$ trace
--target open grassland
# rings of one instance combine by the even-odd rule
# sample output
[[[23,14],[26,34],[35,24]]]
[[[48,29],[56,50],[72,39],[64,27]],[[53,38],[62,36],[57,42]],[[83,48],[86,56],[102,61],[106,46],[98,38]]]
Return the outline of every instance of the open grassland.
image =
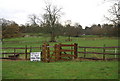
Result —
[[[118,79],[118,62],[116,61],[107,62],[99,61],[91,61],[93,62],[86,61],[74,62],[76,61],[62,62],[56,62],[48,63],[38,62],[22,61],[3,61],[3,76],[2,74],[3,79]]]
[[[114,38],[106,37],[71,37],[72,41],[66,41],[67,37],[59,36],[59,38],[56,38],[57,42],[50,43],[50,41],[49,43],[50,37],[38,36],[40,37],[26,37],[18,38],[4,39],[3,42],[3,47],[24,47],[25,45],[32,46],[39,46],[43,44],[44,42],[48,42],[51,46],[52,45],[56,43],[64,43],[65,44],[78,43],[79,46],[97,46],[95,47],[100,46],[104,46],[102,45],[106,44],[106,46],[118,46],[118,38],[112,37]]]
[[[118,79],[118,62],[116,61],[81,61],[75,62],[77,61],[61,62],[55,62],[47,63],[39,62],[21,61],[3,61],[2,66],[2,78],[5,79]],[[89,36],[85,37],[72,37],[72,41],[66,41],[67,37],[60,36],[60,37],[56,39],[58,41],[53,43],[49,42],[50,37],[44,36],[40,36],[38,37],[34,37],[16,38],[6,39],[2,40],[4,41],[2,45],[4,47],[26,47],[26,44],[28,47],[32,46],[33,47],[40,47],[44,42],[48,42],[48,43],[53,46],[55,44],[61,43],[66,44],[70,44],[77,43],[78,45],[78,46],[97,47],[103,47],[104,45],[104,43],[107,47],[112,46],[118,46],[118,38],[112,37],[114,38],[104,37],[100,37],[92,36],[94,37]],[[93,54],[89,54],[85,56],[88,57],[93,57],[102,58],[102,55]],[[103,52],[103,49],[87,49],[87,51],[96,52]],[[106,52],[114,53],[115,52],[114,50],[116,49],[106,49]],[[14,50],[8,49],[6,49],[1,51],[5,52],[14,52]],[[38,48],[39,49],[32,49],[33,52],[38,52],[42,50]],[[23,52],[26,50],[22,49],[17,49],[16,52]],[[80,48],[77,50],[82,52],[85,49],[80,49]],[[83,55],[84,54],[79,54],[79,57],[82,57]],[[113,55],[111,56],[109,55],[108,57],[117,57]],[[31,52],[30,51],[28,48],[27,52]],[[20,56],[24,58],[26,56]],[[113,50],[114,51],[109,51],[109,50]],[[51,50],[53,50],[52,47]],[[67,47],[66,49],[68,49]]]

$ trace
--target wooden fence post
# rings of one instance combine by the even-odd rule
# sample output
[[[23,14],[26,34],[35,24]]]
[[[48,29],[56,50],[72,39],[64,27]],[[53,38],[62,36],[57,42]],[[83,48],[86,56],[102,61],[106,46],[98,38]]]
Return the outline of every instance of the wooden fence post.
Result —
[[[47,46],[45,42],[42,46],[42,58],[43,62],[44,62],[48,61],[46,60],[47,58],[46,54],[47,55],[46,49],[47,51]]]
[[[117,52],[117,48],[113,49],[115,50],[115,60],[117,58],[117,54],[116,56]]]
[[[71,46],[71,50],[73,50],[73,46]],[[71,55],[73,55],[73,51],[71,51]],[[72,44],[71,43],[71,45],[72,45]]]
[[[45,49],[46,51],[45,46],[45,42],[42,46],[42,59],[44,63],[45,61]]]
[[[104,43],[103,54],[103,60],[105,60],[105,45]]]
[[[54,47],[55,59],[56,62],[57,60],[57,44],[55,44]]]
[[[56,52],[57,50],[56,54],[57,60],[60,60],[61,58],[61,43],[58,44],[60,45],[56,45]]]
[[[14,59],[15,57],[16,49],[14,47]]]
[[[32,51],[32,46],[30,46],[30,48],[29,59],[30,61],[30,54]]]
[[[74,58],[76,59],[78,57],[77,48],[78,44],[76,43],[74,43],[74,56],[75,54]]]
[[[54,48],[55,52],[55,61],[57,61],[61,59],[61,53],[60,48],[61,50],[61,44],[57,45],[56,43]]]
[[[27,44],[25,47],[25,60],[27,60]]]
[[[2,58],[4,58],[4,53],[2,53]]]
[[[59,61],[61,58],[61,51],[62,47],[61,46],[61,42],[59,45],[58,51],[59,49]]]
[[[48,48],[49,44],[46,45],[47,47],[46,51],[47,49],[47,54],[46,52],[47,56],[46,54],[47,58],[46,57],[48,63],[50,60],[50,50],[49,46]]]
[[[40,60],[44,61],[44,54],[45,50],[44,47],[44,43],[42,46],[42,52],[41,57],[42,59]]]
[[[84,58],[86,58],[86,48],[84,48]]]

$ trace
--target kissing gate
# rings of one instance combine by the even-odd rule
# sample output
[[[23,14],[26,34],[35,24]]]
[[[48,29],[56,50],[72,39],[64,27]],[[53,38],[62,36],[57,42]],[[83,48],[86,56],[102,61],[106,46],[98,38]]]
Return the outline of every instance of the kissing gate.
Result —
[[[77,58],[78,54],[77,56],[77,44],[76,43],[68,45],[69,44],[56,44],[53,46],[49,46],[49,44],[44,43],[42,46],[42,61],[45,62],[50,62],[62,60],[69,60]]]

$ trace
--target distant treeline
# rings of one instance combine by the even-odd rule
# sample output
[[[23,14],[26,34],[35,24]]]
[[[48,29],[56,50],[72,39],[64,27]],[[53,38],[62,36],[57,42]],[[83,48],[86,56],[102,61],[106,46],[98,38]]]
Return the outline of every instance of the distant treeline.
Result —
[[[50,25],[44,24],[39,25],[35,24],[19,25],[13,21],[6,20],[4,19],[0,19],[0,23],[2,27],[2,37],[5,38],[19,37],[23,36],[22,33],[43,33],[48,34],[52,33],[53,30],[56,36],[63,36],[74,37],[78,37],[82,35],[92,35],[107,36],[113,36],[117,37],[120,36],[118,33],[120,30],[120,25],[115,26],[112,24],[102,24],[104,25],[97,24],[97,25],[95,24],[90,27],[88,27],[86,26],[84,30],[80,24],[76,24],[73,26],[72,26],[69,24],[64,25],[64,26],[60,23],[55,24],[55,26],[53,27],[48,26]]]

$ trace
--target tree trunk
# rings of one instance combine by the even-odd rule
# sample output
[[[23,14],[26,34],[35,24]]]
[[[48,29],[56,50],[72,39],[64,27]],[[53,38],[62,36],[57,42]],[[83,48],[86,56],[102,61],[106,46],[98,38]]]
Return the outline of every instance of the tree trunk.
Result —
[[[56,42],[55,37],[55,35],[52,31],[51,36],[50,42]]]
[[[68,39],[68,41],[71,41],[71,36],[69,34]]]

